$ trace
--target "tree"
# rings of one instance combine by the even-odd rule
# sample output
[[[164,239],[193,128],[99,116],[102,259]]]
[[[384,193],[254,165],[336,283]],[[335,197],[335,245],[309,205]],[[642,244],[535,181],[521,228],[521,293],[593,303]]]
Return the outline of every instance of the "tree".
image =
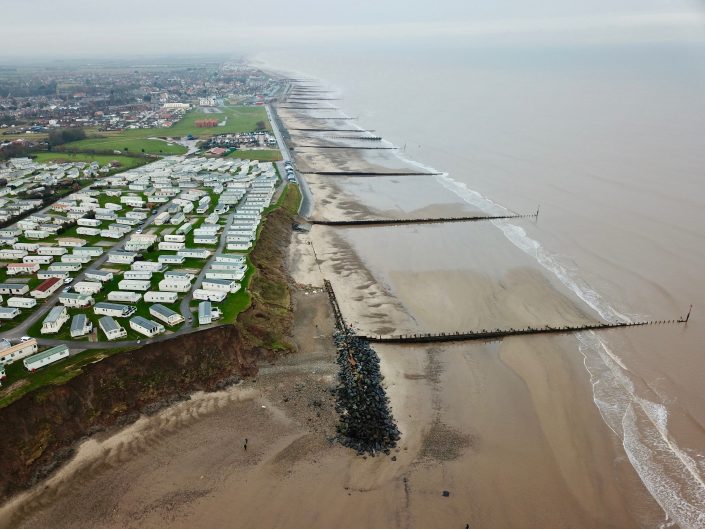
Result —
[[[258,121],[256,124],[256,130],[258,131],[262,131],[266,129],[266,125],[264,121]]]

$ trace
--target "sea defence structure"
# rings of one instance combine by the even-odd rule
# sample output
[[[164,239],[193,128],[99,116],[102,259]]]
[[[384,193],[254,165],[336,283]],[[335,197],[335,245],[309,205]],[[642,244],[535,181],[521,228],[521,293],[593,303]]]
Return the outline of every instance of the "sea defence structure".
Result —
[[[379,359],[376,353],[366,340],[354,335],[345,324],[330,283],[326,279],[324,283],[333,309],[337,328],[334,339],[338,353],[336,361],[339,365],[338,384],[335,390],[336,402],[336,410],[341,418],[338,427],[338,440],[344,445],[354,449],[360,454],[367,453],[374,454],[380,452],[388,454],[390,449],[394,447],[401,436],[391,412],[388,398],[382,384],[383,380],[379,365]]]
[[[350,220],[324,220],[308,219],[308,222],[313,225],[342,226],[350,227],[359,226],[387,226],[409,224],[423,224],[446,223],[469,222],[494,220],[509,219],[532,218],[537,218],[539,213],[537,209],[536,213],[523,215],[519,214],[492,216],[488,215],[478,216],[452,217],[427,218],[407,219],[372,219]]]
[[[382,335],[372,336],[355,334],[354,336],[364,341],[372,343],[403,344],[415,344],[468,341],[486,341],[497,340],[505,337],[542,334],[558,334],[573,333],[590,330],[601,330],[671,324],[687,324],[692,310],[692,304],[685,317],[667,320],[650,320],[638,322],[600,322],[591,324],[555,326],[549,325],[502,329],[484,329],[477,331],[464,331],[433,333],[423,333],[380,336]],[[332,305],[338,329],[346,329],[352,333],[351,329],[346,323],[341,312],[332,286],[328,280],[324,280],[324,285]]]

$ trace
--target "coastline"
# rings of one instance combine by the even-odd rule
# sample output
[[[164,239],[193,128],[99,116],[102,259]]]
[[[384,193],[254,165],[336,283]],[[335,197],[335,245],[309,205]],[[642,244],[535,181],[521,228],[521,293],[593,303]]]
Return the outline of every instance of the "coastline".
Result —
[[[257,382],[204,397],[204,415],[182,428],[168,416],[182,405],[160,414],[159,425],[139,449],[117,457],[125,468],[115,470],[115,459],[98,466],[84,484],[73,483],[24,526],[48,527],[53,513],[79,508],[73,516],[95,527],[130,527],[130,516],[143,527],[192,527],[195,521],[222,528],[235,518],[238,526],[299,527],[419,527],[471,523],[471,527],[563,527],[568,523],[583,527],[644,527],[663,515],[645,490],[626,458],[618,438],[606,427],[593,403],[590,381],[569,337],[508,338],[500,343],[432,347],[378,346],[393,412],[404,435],[393,461],[382,458],[363,459],[327,440],[336,421],[324,396],[334,379],[325,337],[332,325],[325,298],[319,290],[325,274],[345,293],[345,311],[355,323],[385,328],[434,329],[443,322],[440,308],[414,302],[417,285],[424,283],[426,302],[434,291],[451,292],[456,284],[467,281],[468,272],[442,270],[444,285],[428,281],[440,271],[431,268],[425,275],[399,278],[397,252],[406,246],[383,236],[368,244],[386,249],[381,259],[362,247],[366,242],[317,227],[307,234],[293,234],[288,262],[289,274],[301,290],[295,297],[299,354],[260,370]],[[577,321],[590,316],[589,308],[578,306],[575,294],[533,270],[513,270],[515,256],[491,257],[496,260],[472,265],[484,271],[458,291],[451,310],[461,318],[463,309],[478,318],[477,324],[509,316],[489,308],[494,303],[504,307],[523,306],[516,323],[568,313]],[[370,188],[361,193],[353,188],[347,206],[329,205],[329,214],[347,215],[354,209],[362,217]],[[318,388],[295,407],[289,405],[298,384]],[[238,446],[245,432],[256,440],[256,450],[244,457]],[[116,497],[90,497],[90,490],[117,485]],[[484,302],[469,306],[463,303],[486,288]],[[302,373],[297,382],[276,375],[290,371]],[[522,303],[535,297],[547,301],[542,307]],[[501,303],[502,292],[514,294],[520,285],[525,289]],[[489,241],[485,234],[483,244],[501,247],[503,239]],[[496,269],[501,262],[511,264],[504,274]],[[324,406],[311,406],[311,398],[323,400]],[[184,415],[197,417],[185,402]],[[177,424],[174,430],[163,429],[164,424]],[[322,190],[313,188],[318,202]],[[192,404],[199,410],[200,395]]]

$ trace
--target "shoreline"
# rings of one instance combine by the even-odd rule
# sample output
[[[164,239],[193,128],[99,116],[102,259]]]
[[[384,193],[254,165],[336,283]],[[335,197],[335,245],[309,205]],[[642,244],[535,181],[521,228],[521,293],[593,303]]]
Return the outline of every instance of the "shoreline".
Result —
[[[328,440],[336,419],[326,398],[334,379],[331,349],[332,317],[321,287],[324,276],[338,281],[344,291],[344,310],[358,324],[415,329],[446,324],[442,310],[460,320],[471,314],[481,322],[513,317],[517,322],[554,312],[554,317],[592,318],[592,314],[577,305],[578,295],[553,278],[539,278],[540,265],[517,273],[515,261],[528,256],[509,252],[513,241],[474,234],[498,251],[474,262],[472,274],[458,267],[440,270],[449,280],[433,284],[440,272],[416,251],[413,272],[399,267],[410,259],[395,238],[346,239],[334,230],[317,227],[307,233],[293,233],[286,266],[296,287],[294,316],[299,353],[261,368],[257,380],[223,393],[245,393],[243,400],[209,393],[223,407],[213,406],[186,427],[169,417],[187,402],[159,414],[162,425],[176,424],[172,431],[157,425],[153,439],[93,470],[84,483],[70,483],[20,527],[49,527],[57,512],[71,512],[74,520],[63,519],[54,528],[85,524],[104,529],[127,527],[136,519],[141,527],[189,527],[206,522],[210,527],[251,526],[282,527],[426,527],[430,526],[515,527],[645,527],[663,515],[628,462],[619,441],[600,416],[583,362],[570,336],[511,337],[495,343],[397,347],[385,344],[375,346],[402,439],[390,457],[361,458]],[[436,256],[451,247],[445,239],[431,236]],[[449,297],[438,305],[424,306],[439,289]],[[247,457],[239,447],[244,436],[256,441]],[[494,307],[513,308],[518,304],[522,310],[503,313]],[[428,289],[419,299],[418,284]],[[91,497],[97,489],[112,492]],[[543,299],[542,304],[527,303],[534,298]]]

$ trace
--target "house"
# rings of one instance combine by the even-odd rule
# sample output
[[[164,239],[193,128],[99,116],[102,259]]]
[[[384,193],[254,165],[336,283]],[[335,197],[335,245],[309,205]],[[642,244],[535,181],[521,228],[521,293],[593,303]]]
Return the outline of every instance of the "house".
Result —
[[[110,301],[117,301],[133,303],[137,303],[142,298],[142,294],[138,292],[116,290],[118,291],[112,291],[108,293],[107,298]]]
[[[24,263],[9,263],[6,268],[7,275],[23,275],[32,274],[38,272],[40,267],[38,263],[34,262]]]
[[[0,365],[7,365],[31,355],[37,352],[38,346],[36,339],[32,338],[32,339],[24,341],[12,346],[9,341],[0,339]]]
[[[20,310],[15,307],[0,307],[0,319],[5,319],[10,320],[20,315]]]
[[[184,319],[182,315],[163,305],[159,303],[156,303],[150,306],[149,311],[150,315],[164,322],[168,325],[172,326],[180,323],[184,321]]]
[[[193,300],[208,300],[214,302],[221,302],[227,297],[227,293],[225,291],[207,290],[198,288],[193,291]]]
[[[73,317],[70,328],[70,334],[72,338],[83,336],[91,332],[93,328],[92,323],[88,319],[85,314],[78,314]]]
[[[8,307],[23,308],[32,308],[37,305],[37,301],[35,298],[17,297],[9,297],[6,302]]]
[[[144,301],[151,303],[175,303],[178,298],[178,294],[175,292],[149,291],[144,293]]]
[[[240,285],[237,281],[228,279],[203,279],[201,286],[202,289],[209,290],[221,291],[229,293],[235,293],[240,289]]]
[[[182,279],[170,278],[165,278],[159,282],[158,288],[162,291],[171,292],[186,292],[190,291],[191,287],[191,282]]]
[[[206,300],[199,303],[198,308],[198,317],[199,325],[207,325],[212,323],[212,307],[211,302]]]
[[[113,340],[121,338],[126,336],[127,334],[126,330],[120,325],[116,321],[116,320],[109,316],[103,316],[99,321],[99,326],[105,335],[108,340]]]
[[[95,303],[93,310],[96,315],[105,315],[113,317],[130,317],[136,310],[135,306],[131,306],[120,304],[104,302]]]
[[[45,280],[41,284],[37,286],[37,288],[31,292],[31,297],[32,296],[38,299],[44,299],[49,297],[55,292],[63,285],[63,281],[59,278],[54,277]]]
[[[101,291],[103,286],[101,282],[87,281],[81,281],[74,284],[73,288],[77,293],[84,294],[95,294]]]
[[[40,332],[43,334],[53,334],[58,333],[63,325],[69,318],[69,316],[65,306],[54,306],[49,312],[47,316],[44,320]]]
[[[152,337],[165,332],[165,327],[161,324],[140,316],[135,316],[130,321],[130,327],[135,331],[148,337]]]

